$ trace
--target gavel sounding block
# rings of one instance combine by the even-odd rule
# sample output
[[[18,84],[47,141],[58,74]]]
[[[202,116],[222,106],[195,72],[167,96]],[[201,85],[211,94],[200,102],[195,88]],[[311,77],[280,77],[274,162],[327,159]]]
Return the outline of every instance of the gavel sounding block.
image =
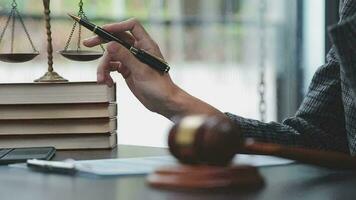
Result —
[[[177,165],[175,166],[170,166],[159,168],[153,173],[149,175],[147,179],[149,184],[154,187],[165,189],[203,190],[212,189],[250,189],[257,189],[264,185],[264,180],[258,171],[255,167],[243,165],[225,166],[215,166],[191,165]]]

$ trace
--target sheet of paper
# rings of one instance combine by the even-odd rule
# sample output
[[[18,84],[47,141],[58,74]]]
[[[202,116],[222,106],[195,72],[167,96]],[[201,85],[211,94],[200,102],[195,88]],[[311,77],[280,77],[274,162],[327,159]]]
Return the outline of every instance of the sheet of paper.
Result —
[[[171,165],[175,164],[176,162],[172,157],[168,156],[158,156],[156,157],[149,157],[129,158],[109,159],[95,160],[79,161],[75,161],[76,168],[82,172],[98,175],[104,176],[113,175],[134,175],[147,174],[154,171],[157,167]]]
[[[171,165],[178,163],[173,157],[169,156],[159,156],[157,157],[142,157],[136,158],[114,159],[93,160],[83,161],[75,161],[76,167],[81,171],[87,173],[103,176],[113,176],[134,175],[147,174],[153,172],[157,167]],[[243,164],[261,167],[263,166],[282,165],[289,164],[293,162],[292,160],[283,159],[275,157],[270,156],[248,155],[239,155],[234,158],[234,163]]]

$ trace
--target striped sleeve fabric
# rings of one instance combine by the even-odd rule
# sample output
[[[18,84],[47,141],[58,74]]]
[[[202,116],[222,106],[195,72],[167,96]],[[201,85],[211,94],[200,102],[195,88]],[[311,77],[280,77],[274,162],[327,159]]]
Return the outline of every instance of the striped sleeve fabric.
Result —
[[[328,62],[317,70],[313,78],[308,91],[301,105],[296,114],[280,123],[275,122],[265,123],[252,119],[248,119],[229,113],[225,113],[231,120],[241,127],[242,133],[245,138],[253,138],[259,141],[275,143],[292,146],[297,146],[316,149],[326,150],[330,150],[349,153],[348,142],[345,127],[344,103],[342,97],[342,93],[340,75],[340,68],[338,63],[334,61],[332,56],[328,56]],[[334,52],[332,49],[328,55],[332,55]]]
[[[327,57],[327,63],[318,69],[314,76],[307,93],[300,107],[294,116],[287,119],[280,123],[275,122],[265,123],[252,119],[248,119],[229,113],[225,113],[232,121],[240,126],[244,138],[253,138],[259,141],[277,143],[287,145],[318,149],[344,152],[356,156],[356,0],[341,0],[340,13],[340,22],[329,29],[329,33],[334,45]]]
[[[354,101],[356,98],[356,15],[346,18],[346,19],[338,24],[333,26],[329,29],[330,37],[333,42],[337,57],[340,62],[341,68],[341,76],[345,77],[353,93]],[[354,13],[356,13],[356,4],[352,4],[352,7],[348,7],[349,10],[354,10]]]

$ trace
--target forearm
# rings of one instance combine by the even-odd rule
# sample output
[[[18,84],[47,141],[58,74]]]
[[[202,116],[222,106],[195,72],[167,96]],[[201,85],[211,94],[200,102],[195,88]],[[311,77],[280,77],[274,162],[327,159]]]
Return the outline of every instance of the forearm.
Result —
[[[164,116],[173,121],[177,118],[183,117],[189,115],[219,115],[225,117],[225,114],[220,111],[212,106],[201,100],[189,94],[177,86],[175,86],[173,91],[171,94],[157,110],[157,114],[158,113]]]

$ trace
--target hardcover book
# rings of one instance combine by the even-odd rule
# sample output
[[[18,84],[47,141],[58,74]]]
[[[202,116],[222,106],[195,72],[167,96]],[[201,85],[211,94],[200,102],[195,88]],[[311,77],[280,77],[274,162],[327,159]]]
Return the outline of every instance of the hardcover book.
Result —
[[[117,115],[117,107],[116,103],[79,103],[75,104],[38,104],[30,105],[32,104],[14,105],[0,105],[0,120],[33,119],[67,119],[90,118],[115,118]]]
[[[111,119],[101,118],[94,118],[90,119],[74,119],[76,120],[68,119],[60,119],[48,120],[50,119],[42,120],[0,120],[0,135],[29,135],[52,134],[85,134],[106,133],[115,131],[117,128],[117,122],[116,118]]]
[[[0,104],[6,105],[21,104],[55,104],[78,103],[101,103],[116,102],[116,84],[112,87],[102,84],[98,84],[95,82],[65,82],[63,83],[18,83],[0,84]]]

